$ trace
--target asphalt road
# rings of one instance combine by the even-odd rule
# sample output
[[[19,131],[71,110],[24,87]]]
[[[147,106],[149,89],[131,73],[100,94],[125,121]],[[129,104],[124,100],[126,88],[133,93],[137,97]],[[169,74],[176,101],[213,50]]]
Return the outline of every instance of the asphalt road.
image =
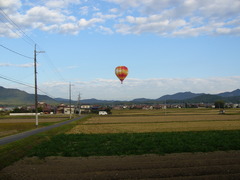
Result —
[[[40,133],[54,128],[59,127],[63,125],[67,124],[80,119],[86,116],[81,116],[70,120],[59,123],[45,127],[39,128],[29,131],[13,135],[5,137],[0,139],[0,145],[4,145],[21,139],[34,135],[38,133]]]

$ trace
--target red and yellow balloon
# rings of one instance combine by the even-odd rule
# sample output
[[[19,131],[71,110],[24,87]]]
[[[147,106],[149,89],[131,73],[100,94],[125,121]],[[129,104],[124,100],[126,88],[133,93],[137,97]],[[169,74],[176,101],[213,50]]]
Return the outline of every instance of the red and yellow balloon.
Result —
[[[115,73],[117,77],[118,77],[121,82],[122,84],[124,80],[127,76],[128,74],[128,68],[125,66],[119,66],[115,68]]]

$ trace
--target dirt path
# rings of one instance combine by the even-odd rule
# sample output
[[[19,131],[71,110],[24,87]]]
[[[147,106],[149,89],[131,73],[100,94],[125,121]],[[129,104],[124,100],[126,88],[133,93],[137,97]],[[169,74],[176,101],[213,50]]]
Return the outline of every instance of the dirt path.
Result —
[[[41,160],[37,158],[26,158],[15,163],[15,164],[4,169],[0,173],[0,179],[37,180],[59,179],[62,180],[69,179],[67,180],[78,179],[159,179],[163,178],[170,179],[224,179],[239,179],[240,175],[240,151],[231,151],[229,152],[191,153],[171,154],[163,156],[153,155],[129,156],[122,156],[86,157],[49,157],[44,160]]]

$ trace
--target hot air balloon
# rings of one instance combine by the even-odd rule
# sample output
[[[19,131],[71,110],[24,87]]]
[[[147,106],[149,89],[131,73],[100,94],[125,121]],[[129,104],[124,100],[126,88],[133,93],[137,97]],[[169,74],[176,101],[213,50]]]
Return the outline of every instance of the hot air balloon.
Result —
[[[115,73],[117,77],[118,77],[121,82],[122,84],[123,82],[123,81],[126,77],[128,74],[128,68],[124,66],[119,66],[115,68]]]

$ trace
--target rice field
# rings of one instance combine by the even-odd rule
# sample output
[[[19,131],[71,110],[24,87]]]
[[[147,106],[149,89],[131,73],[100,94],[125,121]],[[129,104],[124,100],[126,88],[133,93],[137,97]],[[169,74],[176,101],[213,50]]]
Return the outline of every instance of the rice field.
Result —
[[[5,123],[34,123],[35,121],[35,116],[3,116],[5,117],[0,117],[0,124]],[[58,122],[65,119],[69,118],[69,115],[40,115],[39,117],[38,115],[39,122],[45,123],[48,122]]]
[[[193,131],[225,130],[240,130],[240,109],[231,109],[227,110],[225,114],[219,114],[219,111],[214,109],[171,109],[166,111],[164,110],[155,110],[151,111],[141,110],[133,110],[113,111],[113,115],[103,116],[93,116],[86,121],[74,127],[74,128],[67,132],[67,134],[78,134],[82,133],[86,134],[90,134],[121,133],[135,133],[168,132]]]
[[[35,123],[35,116],[24,116],[26,117],[18,116],[6,116],[0,118],[0,138],[3,137],[19,133],[33,129],[35,129],[36,128]],[[62,121],[68,119],[69,116],[63,115],[41,115],[43,116],[39,116],[39,127],[47,126],[48,125]]]

